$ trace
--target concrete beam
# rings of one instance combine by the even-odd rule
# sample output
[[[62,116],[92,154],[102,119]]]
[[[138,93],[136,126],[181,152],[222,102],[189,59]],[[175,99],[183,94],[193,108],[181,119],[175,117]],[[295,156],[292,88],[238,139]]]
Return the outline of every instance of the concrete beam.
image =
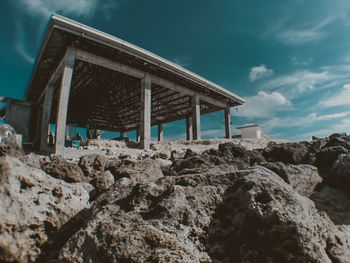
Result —
[[[189,140],[193,140],[192,125],[192,117],[187,117],[186,120],[186,139]]]
[[[65,55],[61,60],[59,64],[57,66],[55,70],[49,79],[49,80],[45,88],[42,92],[37,101],[37,103],[41,103],[40,102],[45,94],[46,90],[46,88],[50,86],[52,84],[54,84],[61,75],[62,70],[66,60],[66,55],[67,57],[68,50],[70,50],[70,52],[74,52],[75,49],[71,47],[69,47]]]
[[[69,98],[71,86],[73,75],[73,70],[76,57],[75,49],[68,49],[65,58],[61,83],[58,101],[57,119],[56,126],[56,135],[55,154],[63,154],[64,150],[66,130],[66,123],[68,107]]]
[[[150,147],[151,131],[151,77],[149,74],[146,74],[145,78],[142,79],[141,84],[141,101],[140,122],[140,133],[141,147],[144,149],[149,149]]]
[[[230,107],[228,107],[224,110],[225,126],[225,138],[230,139],[231,139],[231,124],[230,111]]]
[[[193,140],[199,140],[201,139],[200,126],[200,99],[198,95],[196,95],[192,97],[192,124]]]
[[[211,104],[222,108],[226,108],[227,104],[221,101],[216,100],[207,96],[200,92],[195,91],[186,87],[182,86],[157,76],[153,75],[152,76],[152,83],[170,89],[187,95],[192,97],[193,96],[197,95],[200,99],[201,100]]]
[[[99,56],[90,53],[82,50],[76,50],[77,57],[76,58],[83,61],[100,66],[110,69],[138,78],[143,79],[147,73],[135,68],[112,60]],[[228,104],[221,101],[216,100],[202,93],[177,84],[157,76],[149,74],[152,79],[152,83],[172,90],[180,92],[189,96],[193,96],[197,94],[201,100],[224,109]]]
[[[146,73],[142,71],[124,64],[112,60],[81,50],[78,49],[76,58],[83,61],[100,66],[116,71],[135,77],[140,78],[144,78]]]
[[[161,123],[159,124],[158,125],[158,141],[163,141],[163,124]]]

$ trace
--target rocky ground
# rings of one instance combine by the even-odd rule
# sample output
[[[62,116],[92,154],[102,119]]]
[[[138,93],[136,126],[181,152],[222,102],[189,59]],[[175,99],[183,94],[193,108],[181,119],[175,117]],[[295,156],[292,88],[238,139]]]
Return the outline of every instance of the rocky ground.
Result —
[[[152,145],[152,151],[135,150],[135,145],[104,141],[94,141],[83,149],[67,149],[65,158],[58,156],[41,156],[32,153],[25,155],[20,147],[10,141],[3,141],[0,145],[0,262],[221,262],[350,262],[350,137],[343,134],[334,134],[328,137],[307,142],[267,142],[226,140],[185,143],[159,143]]]

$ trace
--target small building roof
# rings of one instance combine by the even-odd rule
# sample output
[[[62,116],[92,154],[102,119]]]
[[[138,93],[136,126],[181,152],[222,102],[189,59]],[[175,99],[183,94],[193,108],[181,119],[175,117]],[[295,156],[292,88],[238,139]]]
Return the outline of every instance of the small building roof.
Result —
[[[263,128],[263,127],[257,124],[247,124],[245,125],[236,127],[236,129],[242,129],[246,128],[255,127]]]

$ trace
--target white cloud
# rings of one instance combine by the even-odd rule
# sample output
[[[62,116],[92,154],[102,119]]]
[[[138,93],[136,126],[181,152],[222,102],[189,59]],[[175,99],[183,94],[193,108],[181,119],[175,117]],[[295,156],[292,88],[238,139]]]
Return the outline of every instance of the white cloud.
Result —
[[[327,18],[320,21],[316,21],[312,26],[308,26],[304,28],[300,28],[296,29],[285,28],[283,22],[277,29],[276,35],[278,40],[285,44],[290,45],[301,45],[309,43],[316,42],[324,38],[328,33],[323,29],[335,21],[337,17],[332,15]]]
[[[313,58],[301,59],[295,56],[291,56],[290,58],[291,62],[292,65],[297,66],[307,66],[313,63]]]
[[[294,139],[299,141],[302,140],[310,140],[312,136],[320,137],[324,137],[328,136],[333,133],[345,133],[349,134],[350,120],[349,118],[341,120],[339,123],[338,123],[328,128],[320,129],[315,130],[310,132],[299,134],[294,137]]]
[[[269,69],[268,70],[264,64],[262,64],[262,65],[254,67],[252,67],[249,74],[249,78],[250,82],[252,82],[259,79],[271,76],[273,75],[273,70]]]
[[[323,115],[317,117],[317,120],[327,120],[331,119],[340,118],[344,117],[350,114],[350,111],[346,111],[346,112],[337,113],[333,114]]]
[[[316,87],[321,88],[327,88],[333,86],[338,82],[334,82],[341,79],[340,75],[335,73],[331,73],[325,70],[318,72],[313,72],[306,70],[302,71],[297,71],[291,74],[277,77],[266,82],[262,85],[262,89],[274,89],[279,91],[284,90],[288,98],[292,98],[308,90],[312,90]]]
[[[190,56],[183,54],[185,55],[178,56],[180,57],[175,57],[173,60],[174,63],[179,65],[183,67],[187,67],[189,66],[192,59]]]
[[[31,64],[34,64],[34,60],[35,60],[34,56],[29,53],[24,45],[24,33],[22,24],[17,24],[16,27],[16,38],[14,42],[14,48],[19,55],[27,62]]]
[[[345,84],[341,90],[340,91],[340,92],[321,101],[320,101],[319,105],[323,107],[331,107],[345,105],[350,105],[350,84]]]
[[[43,16],[48,17],[53,13],[60,12],[67,14],[72,14],[80,16],[85,15],[92,15],[95,10],[97,2],[96,0],[73,0],[75,1],[69,0],[19,0],[20,4],[29,12],[34,15],[39,15]]]
[[[279,33],[278,35],[278,39],[285,44],[294,45],[299,45],[311,42],[315,42],[321,39],[325,36],[325,33],[323,32],[314,31],[310,30],[286,30],[284,31]]]
[[[287,108],[287,107],[291,106],[291,102],[287,99],[281,93],[277,92],[268,93],[264,91],[259,91],[257,95],[245,98],[246,103],[239,107],[239,112],[233,111],[232,109],[231,113],[232,115],[247,118],[261,118],[268,117],[272,115],[276,112]]]
[[[342,118],[347,116],[350,115],[350,111],[344,111],[346,112],[334,113],[336,114],[319,115],[316,113],[312,113],[306,116],[291,117],[285,116],[287,117],[275,117],[263,123],[262,126],[263,126],[265,131],[267,132],[271,131],[276,128],[287,128],[302,127],[304,128],[313,125],[315,122],[320,121],[336,119]],[[336,129],[333,127],[329,129],[330,133],[332,129]]]

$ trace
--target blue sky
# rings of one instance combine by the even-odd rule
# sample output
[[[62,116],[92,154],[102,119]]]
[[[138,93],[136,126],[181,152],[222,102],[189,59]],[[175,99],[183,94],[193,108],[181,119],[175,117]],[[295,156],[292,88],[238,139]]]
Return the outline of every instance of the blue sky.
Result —
[[[4,0],[0,12],[0,28],[2,36],[0,52],[0,95],[23,99],[26,88],[48,19],[52,13],[58,13],[121,38],[177,63],[190,70],[216,83],[246,99],[246,104],[231,111],[233,127],[248,123],[257,123],[264,126],[264,132],[273,137],[299,140],[310,139],[311,135],[326,136],[333,132],[350,132],[350,0],[265,0],[230,0],[214,1],[210,0],[176,1],[152,0]],[[224,122],[223,113],[219,113],[202,116],[202,138],[224,137]],[[184,121],[165,125],[165,138],[170,139],[185,138],[185,130]],[[152,128],[152,135],[157,131]]]

